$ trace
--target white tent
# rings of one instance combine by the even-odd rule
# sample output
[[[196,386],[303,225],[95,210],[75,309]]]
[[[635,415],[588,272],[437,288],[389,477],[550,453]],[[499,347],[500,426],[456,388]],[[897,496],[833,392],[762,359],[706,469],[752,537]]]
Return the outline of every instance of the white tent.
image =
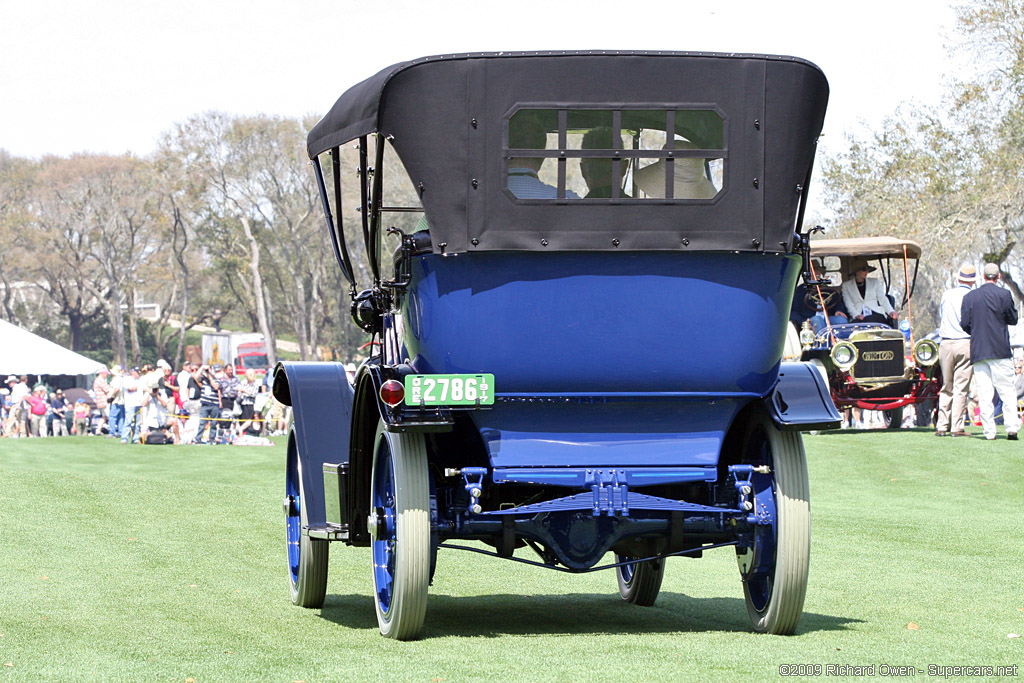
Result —
[[[49,375],[86,375],[98,372],[105,364],[90,359],[25,330],[4,320],[0,320],[0,374]]]

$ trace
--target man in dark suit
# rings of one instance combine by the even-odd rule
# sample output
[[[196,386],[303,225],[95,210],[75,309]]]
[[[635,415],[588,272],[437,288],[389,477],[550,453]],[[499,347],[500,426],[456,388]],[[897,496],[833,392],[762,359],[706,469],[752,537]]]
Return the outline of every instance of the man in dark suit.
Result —
[[[990,263],[985,265],[983,272],[985,283],[964,296],[961,311],[961,328],[970,335],[970,353],[974,371],[984,436],[989,440],[995,439],[996,431],[994,416],[993,395],[997,392],[1004,406],[1004,420],[1008,440],[1017,440],[1021,423],[1017,410],[1016,391],[1014,385],[1014,372],[1008,327],[1017,323],[1018,315],[1010,292],[997,286],[1000,272],[997,264]]]

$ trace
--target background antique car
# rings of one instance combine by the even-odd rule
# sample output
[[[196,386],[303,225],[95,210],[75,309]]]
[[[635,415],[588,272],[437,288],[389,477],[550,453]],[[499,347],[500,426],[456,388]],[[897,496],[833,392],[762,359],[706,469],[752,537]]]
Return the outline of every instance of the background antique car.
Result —
[[[809,331],[802,323],[800,332],[801,358],[814,364],[827,380],[834,403],[840,409],[851,407],[884,411],[886,425],[891,428],[900,428],[905,406],[934,401],[941,386],[937,343],[931,339],[914,335],[911,300],[921,249],[916,242],[889,237],[869,237],[846,239],[811,239],[811,253],[816,275],[829,279],[829,284],[799,286],[794,301],[794,311],[811,312],[822,298],[831,303],[830,310],[843,309],[840,285],[851,276],[851,264],[868,263],[875,267],[890,301],[901,316],[890,324],[874,322],[855,322],[856,311],[844,310],[849,322],[826,324],[822,323],[817,331]],[[906,294],[898,299],[892,294],[895,280],[902,280]],[[801,296],[806,298],[801,308]]]
[[[756,631],[792,634],[802,613],[809,561],[809,491],[801,430],[838,426],[839,416],[818,373],[810,364],[780,362],[793,286],[807,260],[807,236],[797,234],[827,97],[827,81],[815,65],[791,57],[637,52],[560,52],[443,56],[398,64],[349,89],[309,134],[308,142],[339,264],[351,284],[354,321],[383,344],[348,384],[341,363],[282,363],[275,373],[274,394],[294,407],[295,427],[289,438],[284,505],[292,601],[318,608],[325,599],[329,543],[369,547],[378,625],[385,636],[408,640],[420,634],[438,549],[461,549],[571,573],[613,569],[623,601],[653,605],[669,558],[729,547],[736,553],[749,618]],[[343,197],[357,197],[370,275],[369,287],[359,292],[341,220]],[[344,177],[356,190],[342,195],[341,145],[358,140],[359,170]],[[412,188],[401,205],[388,196],[387,182]]]

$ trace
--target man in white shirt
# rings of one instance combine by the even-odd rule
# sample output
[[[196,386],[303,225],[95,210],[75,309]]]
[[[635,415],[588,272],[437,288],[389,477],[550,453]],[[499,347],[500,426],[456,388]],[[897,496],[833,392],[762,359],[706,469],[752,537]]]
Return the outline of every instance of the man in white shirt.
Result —
[[[145,388],[140,376],[142,371],[137,367],[132,367],[128,375],[124,377],[122,391],[124,396],[125,414],[124,426],[121,433],[121,443],[133,443],[139,439],[142,430],[141,409],[145,395]]]
[[[940,336],[939,361],[943,379],[943,386],[940,393],[936,426],[936,436],[968,436],[965,426],[965,413],[970,382],[973,374],[970,352],[970,335],[961,328],[961,311],[963,298],[974,286],[976,279],[976,270],[973,265],[966,263],[961,266],[958,276],[958,285],[944,293],[940,302]]]
[[[11,406],[4,432],[4,436],[19,436],[23,430],[25,411],[24,399],[31,393],[27,385],[27,377],[19,378],[13,375],[7,377],[6,382],[10,390]]]
[[[186,395],[186,390],[194,369],[193,364],[186,362],[183,365],[183,369],[177,374],[177,382],[180,394],[183,402],[187,400]]]
[[[108,398],[109,403],[108,436],[112,438],[119,438],[124,428],[125,416],[123,385],[124,380],[122,365],[113,365],[110,370],[111,378],[109,383],[110,391]]]
[[[18,381],[11,386],[11,398],[12,402],[21,403],[31,392],[27,384],[27,376],[22,376]],[[13,376],[8,378],[9,383]]]

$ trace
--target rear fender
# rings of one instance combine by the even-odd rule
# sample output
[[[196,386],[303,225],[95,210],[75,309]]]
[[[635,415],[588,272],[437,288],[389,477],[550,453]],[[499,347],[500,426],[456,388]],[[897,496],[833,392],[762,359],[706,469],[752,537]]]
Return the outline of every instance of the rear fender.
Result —
[[[303,489],[305,493],[304,505],[307,513],[308,525],[323,526],[326,522],[324,495],[323,463],[349,463],[351,422],[353,411],[353,387],[349,384],[343,363],[323,362],[281,362],[274,368],[273,395],[281,403],[292,406],[294,423],[292,436],[301,466]]]
[[[818,369],[811,362],[786,362],[781,364],[778,381],[772,391],[763,401],[764,405],[776,426],[785,431],[800,431],[838,428],[841,423],[841,417],[832,400],[829,388]]]
[[[387,414],[378,395],[383,378],[380,366],[372,360],[360,366],[356,376],[351,428],[350,453],[347,499],[351,504],[349,521],[350,535],[349,544],[360,546],[369,545],[370,540],[365,521],[369,513],[373,454],[377,429],[380,421]]]

